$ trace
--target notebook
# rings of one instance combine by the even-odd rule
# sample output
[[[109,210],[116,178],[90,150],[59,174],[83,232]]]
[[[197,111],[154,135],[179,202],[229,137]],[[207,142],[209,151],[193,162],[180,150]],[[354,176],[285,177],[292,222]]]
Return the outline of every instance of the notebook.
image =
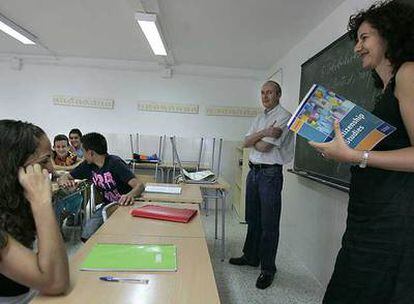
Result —
[[[152,193],[157,193],[174,194],[180,194],[181,192],[181,187],[173,186],[163,186],[147,185],[145,188],[145,192]]]
[[[141,217],[155,219],[170,221],[176,222],[187,223],[197,214],[197,210],[193,209],[180,208],[176,208],[164,206],[154,205],[145,205],[145,206],[133,209],[130,212],[131,215],[135,217]]]
[[[171,244],[132,244],[110,243],[96,243],[81,265],[79,270],[94,271],[153,271],[172,272],[177,270],[177,253],[176,246]]]

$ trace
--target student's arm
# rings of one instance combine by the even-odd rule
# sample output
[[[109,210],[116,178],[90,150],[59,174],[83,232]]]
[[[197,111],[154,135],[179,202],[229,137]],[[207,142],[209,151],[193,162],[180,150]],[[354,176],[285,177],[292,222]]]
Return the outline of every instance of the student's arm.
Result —
[[[75,163],[72,165],[64,166],[60,166],[56,165],[54,166],[55,170],[58,170],[71,171],[81,164],[83,160],[84,159],[77,159]]]
[[[19,171],[19,180],[25,191],[25,195],[30,204],[35,222],[38,239],[38,252],[37,254],[22,245],[9,235],[6,247],[0,250],[0,272],[11,279],[21,284],[39,290],[42,294],[55,295],[63,293],[69,288],[69,276],[68,261],[63,241],[56,221],[54,212],[52,208],[50,182],[47,171],[41,169],[40,165],[36,164],[33,166],[29,166],[25,169],[21,168]]]
[[[121,205],[129,205],[133,204],[135,196],[139,196],[144,190],[144,186],[142,182],[140,182],[136,177],[129,180],[128,183],[132,188],[132,190],[126,194],[122,195],[119,201],[117,202]]]
[[[67,187],[68,188],[76,186],[75,178],[76,179],[90,179],[89,172],[90,174],[89,165],[84,161],[82,161],[74,168],[69,172],[63,175],[57,179],[59,186]]]
[[[69,166],[64,166],[54,165],[54,169],[57,171],[70,171],[77,167],[80,163],[81,162],[78,162],[73,165]]]
[[[70,173],[68,172],[57,178],[57,181],[58,185],[67,188],[71,188],[76,186],[76,183],[74,179]]]
[[[411,142],[411,146],[401,149],[386,151],[369,151],[368,166],[388,170],[414,172],[414,89],[414,62],[410,62],[402,65],[396,75],[396,80],[395,95],[399,101],[399,106],[403,122]],[[321,144],[321,143],[310,142],[311,145],[320,152],[324,154],[326,158],[332,159],[341,162],[358,163],[361,161],[363,152],[352,149],[346,144],[339,129],[339,124],[335,123],[335,139],[328,143]]]

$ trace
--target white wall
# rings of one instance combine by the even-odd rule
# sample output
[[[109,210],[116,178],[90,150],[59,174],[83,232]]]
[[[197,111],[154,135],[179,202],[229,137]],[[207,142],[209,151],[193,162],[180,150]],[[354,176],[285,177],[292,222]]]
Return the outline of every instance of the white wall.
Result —
[[[283,207],[281,235],[282,241],[287,242],[295,254],[325,287],[328,282],[332,272],[337,252],[340,246],[340,242],[345,226],[347,202],[348,198],[347,194],[291,173],[285,173],[285,185],[283,195]],[[300,85],[300,65],[345,33],[349,16],[358,10],[369,6],[373,1],[369,0],[347,0],[339,7],[304,39],[297,45],[268,72],[270,76],[276,71],[282,69],[283,73],[283,93],[286,101],[285,105],[292,112],[298,104]]]
[[[51,135],[61,132],[66,133],[73,127],[79,127],[83,132],[96,131],[111,133],[170,134],[187,137],[206,135],[217,136],[234,139],[242,137],[252,118],[205,116],[205,105],[234,105],[259,106],[257,80],[243,78],[207,77],[175,74],[172,79],[161,79],[159,72],[132,71],[46,65],[24,64],[21,71],[11,70],[7,62],[0,62],[0,116],[26,120],[38,124]],[[52,95],[69,95],[87,97],[115,98],[115,110],[110,110],[57,106],[52,104]],[[137,101],[148,101],[174,103],[189,103],[201,105],[200,114],[183,114],[148,112],[138,112]]]
[[[59,59],[35,57],[23,58],[23,69],[13,70],[7,57],[3,56],[0,60],[0,119],[8,118],[24,120],[35,123],[44,129],[51,138],[58,133],[67,134],[71,128],[78,127],[85,133],[93,131],[101,132],[107,136],[110,152],[128,158],[130,154],[129,134],[142,134],[175,136],[187,138],[187,143],[194,141],[198,144],[188,144],[184,147],[179,147],[180,151],[196,147],[193,158],[183,153],[183,160],[197,160],[199,138],[203,136],[221,138],[226,140],[223,153],[222,170],[223,175],[231,184],[234,174],[234,148],[237,141],[242,140],[253,118],[249,117],[205,116],[206,105],[239,106],[260,107],[259,90],[260,83],[259,79],[264,77],[264,72],[244,70],[184,66],[170,79],[162,79],[158,66],[141,65],[134,62],[117,62],[97,60],[63,58]],[[61,106],[53,105],[52,100],[53,95],[64,95],[86,97],[113,98],[116,105],[113,110]],[[139,112],[137,106],[138,101],[170,103],[187,103],[200,105],[200,114],[185,114],[154,112]],[[167,149],[166,158],[171,158],[171,149]],[[147,153],[156,152],[148,149]]]

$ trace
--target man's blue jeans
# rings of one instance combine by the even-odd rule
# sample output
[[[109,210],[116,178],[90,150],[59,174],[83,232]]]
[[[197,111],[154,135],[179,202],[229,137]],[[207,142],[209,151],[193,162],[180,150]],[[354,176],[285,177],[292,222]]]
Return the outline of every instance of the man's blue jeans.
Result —
[[[246,238],[243,250],[245,258],[252,263],[261,263],[261,269],[263,273],[270,274],[274,274],[276,270],[275,260],[278,246],[279,234],[279,226],[281,210],[281,193],[283,182],[282,165],[275,165],[264,168],[259,168],[255,167],[251,169],[247,177],[246,188],[246,220],[248,227]]]

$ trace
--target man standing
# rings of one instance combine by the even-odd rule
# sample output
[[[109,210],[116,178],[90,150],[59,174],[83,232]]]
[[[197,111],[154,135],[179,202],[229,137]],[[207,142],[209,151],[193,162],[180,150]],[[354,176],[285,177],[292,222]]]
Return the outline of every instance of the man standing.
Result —
[[[262,86],[261,95],[262,103],[265,109],[263,113],[257,116],[245,138],[244,147],[250,147],[249,165],[250,169],[246,182],[246,220],[248,228],[242,256],[238,258],[230,258],[229,263],[235,265],[244,265],[257,266],[261,263],[261,273],[256,282],[256,288],[265,289],[271,285],[276,271],[275,261],[279,237],[279,227],[281,208],[281,193],[283,181],[282,165],[291,161],[293,156],[293,134],[287,129],[287,123],[291,115],[279,103],[282,91],[279,84],[273,81],[268,81]]]

